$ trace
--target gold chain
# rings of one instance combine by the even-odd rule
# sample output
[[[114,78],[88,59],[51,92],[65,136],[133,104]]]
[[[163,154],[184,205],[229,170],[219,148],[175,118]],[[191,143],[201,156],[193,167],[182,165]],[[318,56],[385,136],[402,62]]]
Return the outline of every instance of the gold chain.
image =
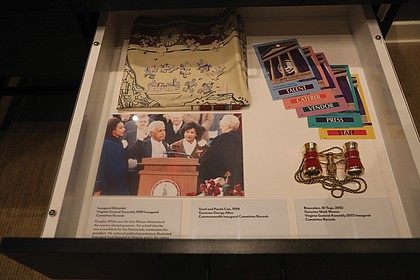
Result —
[[[329,190],[334,198],[341,198],[344,194],[346,192],[355,194],[359,194],[365,192],[367,188],[367,184],[365,180],[359,177],[346,177],[345,179],[341,180],[334,176],[328,175],[326,176],[322,175],[318,177],[310,178],[305,178],[303,174],[304,164],[305,159],[302,159],[299,169],[295,173],[294,177],[297,182],[305,184],[313,184],[320,183],[324,189]],[[342,149],[339,147],[332,147],[332,148],[319,152],[323,155],[326,155],[326,152],[330,151],[337,148],[342,152]],[[334,163],[342,162],[342,160]]]

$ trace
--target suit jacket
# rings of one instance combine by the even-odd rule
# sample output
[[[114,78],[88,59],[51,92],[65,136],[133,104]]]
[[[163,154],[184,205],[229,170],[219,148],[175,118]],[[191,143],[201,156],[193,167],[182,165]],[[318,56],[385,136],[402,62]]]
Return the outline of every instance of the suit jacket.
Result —
[[[242,137],[240,133],[236,131],[232,131],[227,133],[223,133],[216,137],[211,143],[209,148],[205,154],[201,157],[199,161],[201,164],[199,167],[199,179],[202,184],[204,180],[213,179],[219,177],[224,177],[227,171],[230,171],[229,184],[233,186],[240,183],[243,189],[243,160],[242,141]]]
[[[152,147],[151,138],[148,138],[143,141],[137,141],[133,147],[128,152],[128,157],[132,159],[137,159],[138,163],[140,163],[143,158],[151,158],[152,156]],[[165,141],[162,142],[167,152],[168,150],[169,152],[169,146]]]
[[[131,120],[129,120],[125,122],[124,123],[124,124],[126,131],[129,131],[137,129],[137,127],[135,123],[135,121],[130,119]]]
[[[134,146],[138,140],[137,137],[137,129],[133,130],[127,131],[123,138],[125,141],[126,139],[128,143],[127,150],[129,150],[134,147]],[[144,140],[148,138],[150,138],[150,136],[147,136],[147,137],[142,140]]]
[[[182,123],[179,130],[175,133],[174,128],[173,130],[173,125],[171,121],[169,121],[165,126],[166,136],[165,141],[169,144],[171,144],[179,140],[183,139],[184,136],[180,133],[181,129],[184,125],[184,123]]]

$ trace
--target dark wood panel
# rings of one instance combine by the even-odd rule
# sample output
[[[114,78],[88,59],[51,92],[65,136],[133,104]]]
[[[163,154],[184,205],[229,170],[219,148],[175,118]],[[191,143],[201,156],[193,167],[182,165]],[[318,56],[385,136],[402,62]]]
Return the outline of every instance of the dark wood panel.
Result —
[[[313,5],[335,5],[358,4],[400,4],[406,2],[406,0],[311,0],[261,0],[257,1],[253,0],[223,0],[201,1],[179,0],[175,1],[171,0],[149,1],[141,1],[121,0],[117,1],[111,0],[93,0],[89,1],[81,0],[68,0],[75,11],[82,12],[107,11],[124,10],[152,9],[169,8],[196,8],[219,7],[235,7],[274,6],[290,6]]]
[[[304,239],[254,240],[148,240],[110,239],[68,239],[4,238],[1,244],[2,253],[53,279],[133,279],[133,277],[142,277],[146,279],[163,279],[178,277],[185,279],[285,279],[322,279],[328,275],[328,279],[371,279],[376,275],[381,279],[408,279],[417,279],[417,269],[420,258],[420,239]]]

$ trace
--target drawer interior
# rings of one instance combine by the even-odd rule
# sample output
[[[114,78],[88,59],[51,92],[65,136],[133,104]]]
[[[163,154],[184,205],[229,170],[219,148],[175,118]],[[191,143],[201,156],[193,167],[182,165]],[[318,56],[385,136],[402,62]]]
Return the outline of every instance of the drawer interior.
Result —
[[[296,208],[300,200],[331,201],[330,193],[319,187],[308,187],[297,183],[293,178],[302,158],[302,145],[307,142],[317,142],[322,149],[334,146],[342,146],[345,140],[320,140],[318,129],[308,128],[306,118],[297,118],[295,111],[285,110],[281,101],[273,101],[255,54],[253,45],[267,42],[296,38],[302,46],[309,45],[317,52],[324,52],[331,65],[348,65],[351,72],[359,77],[376,138],[358,140],[360,153],[366,171],[363,177],[368,183],[368,190],[360,195],[346,194],[343,200],[351,204],[363,200],[385,199],[389,201],[399,237],[420,237],[420,213],[418,203],[420,196],[420,148],[419,139],[375,18],[367,6],[334,5],[326,6],[237,8],[244,21],[247,41],[248,85],[251,98],[251,106],[241,111],[243,122],[244,170],[246,186],[246,195],[244,199],[279,199],[285,201],[288,213],[290,234],[284,237],[300,237]],[[221,9],[174,10],[167,11],[112,12],[102,15],[88,61],[68,136],[50,207],[59,213],[55,216],[48,216],[44,230],[43,237],[85,237],[92,199],[92,191],[98,165],[107,120],[111,114],[117,113],[116,105],[123,64],[133,21],[138,15],[163,16],[185,14],[202,15],[219,14]],[[182,238],[191,238],[190,214],[192,198],[182,198],[183,207]]]

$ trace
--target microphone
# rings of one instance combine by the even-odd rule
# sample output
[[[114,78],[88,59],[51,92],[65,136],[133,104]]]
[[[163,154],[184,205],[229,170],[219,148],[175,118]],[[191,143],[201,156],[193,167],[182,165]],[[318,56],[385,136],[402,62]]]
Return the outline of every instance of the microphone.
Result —
[[[183,156],[188,158],[192,158],[194,157],[190,155],[185,153],[172,151],[168,151],[163,153],[169,155],[167,156],[171,155],[175,155],[173,156],[178,155]]]

